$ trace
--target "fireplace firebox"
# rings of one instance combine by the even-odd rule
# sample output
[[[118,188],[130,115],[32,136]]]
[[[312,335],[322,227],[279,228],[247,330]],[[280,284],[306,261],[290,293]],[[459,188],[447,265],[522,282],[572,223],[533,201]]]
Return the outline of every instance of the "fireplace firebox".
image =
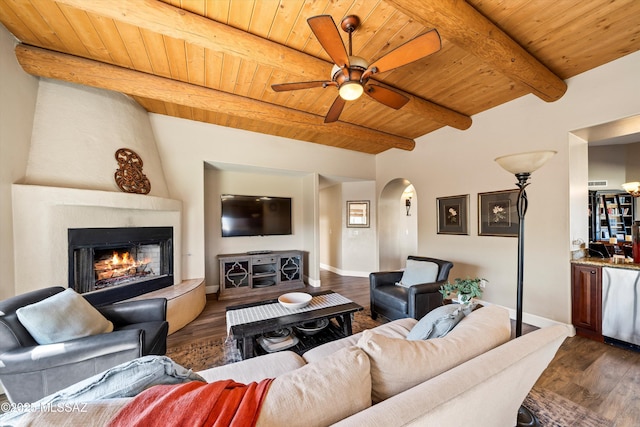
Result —
[[[81,294],[91,303],[98,306],[108,304],[141,295],[152,291],[173,285],[173,227],[123,227],[121,228],[94,228],[68,229],[69,273],[69,287]]]

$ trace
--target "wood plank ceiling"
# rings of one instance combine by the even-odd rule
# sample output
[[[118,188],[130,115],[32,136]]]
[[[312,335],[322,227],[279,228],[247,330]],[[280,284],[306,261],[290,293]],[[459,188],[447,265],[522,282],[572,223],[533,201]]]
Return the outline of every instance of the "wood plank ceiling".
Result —
[[[640,49],[640,0],[375,0],[0,0],[0,21],[21,43],[16,49],[17,58],[27,73],[127,93],[150,112],[375,154],[394,147],[411,151],[415,145],[414,139],[447,125],[463,131],[471,126],[473,115],[532,92],[544,102],[559,100],[567,89],[564,80]],[[347,103],[338,123],[323,124],[324,117],[338,93],[334,87],[275,93],[271,84],[315,80],[329,80],[332,62],[311,31],[306,19],[321,14],[330,14],[338,25],[344,16],[356,14],[363,21],[353,36],[353,53],[371,61],[435,27],[443,40],[440,52],[394,70],[374,75],[374,79],[407,95],[411,101],[396,111],[365,96]],[[348,35],[340,30],[344,43],[348,45]]]

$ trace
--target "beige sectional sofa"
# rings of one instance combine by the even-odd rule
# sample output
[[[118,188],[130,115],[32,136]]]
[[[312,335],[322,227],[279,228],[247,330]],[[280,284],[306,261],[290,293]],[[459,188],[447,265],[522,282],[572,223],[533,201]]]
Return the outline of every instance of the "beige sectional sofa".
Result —
[[[506,310],[492,305],[477,310],[468,315],[445,337],[421,341],[409,341],[404,338],[416,323],[415,319],[400,319],[338,341],[315,348],[301,356],[289,351],[275,353],[199,372],[208,382],[225,379],[241,382],[259,381],[265,378],[275,378],[265,399],[257,422],[257,426],[402,426],[448,426],[469,425],[499,427],[515,426],[518,408],[567,335],[568,329],[563,326],[554,326],[535,331],[510,341],[510,321]],[[87,404],[83,413],[33,413],[21,419],[21,425],[50,425],[73,426],[106,424],[128,399],[111,399]]]

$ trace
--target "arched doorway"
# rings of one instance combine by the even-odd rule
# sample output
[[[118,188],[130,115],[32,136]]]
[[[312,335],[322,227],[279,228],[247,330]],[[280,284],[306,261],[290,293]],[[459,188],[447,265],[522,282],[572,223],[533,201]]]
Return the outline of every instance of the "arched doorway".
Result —
[[[396,270],[404,267],[407,256],[411,254],[416,254],[418,245],[418,235],[417,231],[418,219],[418,212],[417,193],[409,180],[402,178],[398,178],[391,181],[383,188],[378,205],[379,265],[380,271]]]

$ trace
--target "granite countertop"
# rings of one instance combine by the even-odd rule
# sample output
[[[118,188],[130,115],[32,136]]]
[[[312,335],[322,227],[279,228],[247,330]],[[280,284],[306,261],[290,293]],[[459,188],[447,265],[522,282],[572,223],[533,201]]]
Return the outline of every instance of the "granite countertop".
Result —
[[[614,263],[610,258],[602,259],[604,258],[586,257],[583,258],[570,260],[572,264],[579,264],[596,266],[601,267],[621,268],[624,269],[640,270],[640,264],[631,262],[632,263]]]

